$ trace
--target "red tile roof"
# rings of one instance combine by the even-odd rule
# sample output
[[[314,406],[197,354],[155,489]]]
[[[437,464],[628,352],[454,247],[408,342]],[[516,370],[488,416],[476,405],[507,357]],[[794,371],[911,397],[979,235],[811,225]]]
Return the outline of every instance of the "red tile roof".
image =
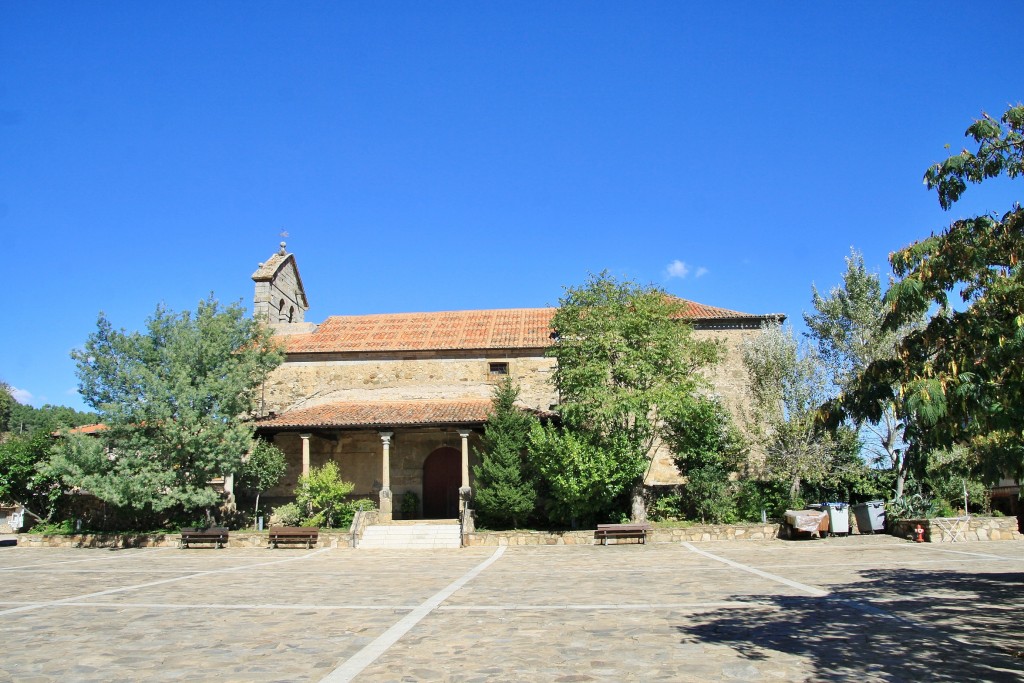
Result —
[[[84,425],[73,428],[69,430],[69,433],[78,434],[93,434],[108,429],[107,425],[100,423],[95,424]]]
[[[463,350],[504,349],[544,349],[552,344],[550,323],[556,308],[534,308],[340,316],[328,317],[314,332],[284,336],[287,353]],[[754,315],[682,300],[685,307],[683,317],[694,322],[733,319],[760,319],[771,316]]]
[[[683,318],[690,320],[694,322],[721,319],[756,319],[770,317],[776,317],[772,314],[767,316],[745,313],[698,303],[687,300],[679,299],[684,306]]]
[[[345,402],[325,404],[293,410],[274,417],[261,419],[256,422],[257,428],[272,427],[301,427],[305,428],[324,427],[374,427],[477,423],[485,421],[493,402],[488,399],[466,399],[462,400],[425,400]]]

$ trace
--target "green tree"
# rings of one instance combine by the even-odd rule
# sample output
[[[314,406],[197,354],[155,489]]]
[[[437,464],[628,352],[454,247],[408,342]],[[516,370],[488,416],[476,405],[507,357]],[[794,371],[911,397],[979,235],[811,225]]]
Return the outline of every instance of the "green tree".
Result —
[[[510,525],[515,528],[531,514],[535,507],[537,495],[535,484],[526,469],[525,455],[531,428],[537,419],[515,405],[520,389],[507,376],[494,390],[493,405],[484,426],[483,447],[476,451],[481,463],[473,468],[476,486],[474,496],[475,504],[484,524],[497,527]]]
[[[893,491],[896,472],[890,469],[881,469],[870,467],[861,455],[862,445],[857,431],[849,425],[843,423],[830,432],[832,443],[832,458],[828,469],[820,479],[811,484],[804,486],[803,497],[809,502],[821,502],[838,501],[856,503],[891,496]]]
[[[885,297],[892,310],[885,324],[892,330],[937,309],[923,328],[907,335],[898,346],[896,361],[873,363],[864,373],[857,392],[862,406],[901,391],[921,422],[908,438],[920,454],[962,443],[978,453],[979,465],[989,482],[1000,475],[1024,478],[1024,367],[1024,241],[1024,209],[1016,202],[1008,211],[957,219],[942,231],[892,254],[890,260],[898,280]],[[971,184],[1004,175],[1014,180],[1024,172],[1024,105],[1010,106],[998,121],[985,114],[965,131],[977,145],[976,151],[965,150],[931,166],[924,175],[926,186],[937,191],[940,206],[948,211]]]
[[[296,502],[310,515],[306,522],[314,526],[333,528],[339,527],[346,516],[351,514],[351,505],[347,502],[347,498],[354,488],[354,484],[342,480],[337,465],[334,461],[329,461],[321,467],[312,467],[307,475],[300,476],[296,492]]]
[[[55,431],[61,428],[70,428],[78,426],[97,423],[99,419],[96,413],[78,411],[66,406],[56,406],[47,404],[39,408],[15,402],[10,415],[9,426],[11,433],[20,434],[28,434],[40,429],[47,429]]]
[[[929,452],[925,469],[925,483],[937,506],[938,516],[953,516],[957,510],[964,509],[965,504],[976,511],[987,511],[990,506],[987,487],[977,477],[978,466],[977,456],[964,446],[955,446],[949,449],[937,449]]]
[[[255,494],[254,519],[255,525],[259,512],[259,499],[261,494],[276,485],[285,473],[287,468],[286,456],[282,451],[272,444],[262,439],[256,439],[253,447],[247,458],[243,459],[239,476],[239,486]]]
[[[173,509],[188,511],[212,507],[220,498],[208,484],[215,477],[240,470],[242,455],[252,449],[253,425],[246,420],[254,411],[260,383],[283,358],[263,324],[247,318],[238,304],[222,308],[212,297],[200,302],[196,312],[174,313],[160,306],[147,322],[145,333],[118,331],[101,313],[96,331],[89,336],[83,349],[72,352],[85,402],[97,410],[107,428],[91,436],[65,434],[51,461],[49,469],[67,485],[81,487],[108,503],[146,514]]]
[[[12,435],[0,442],[0,502],[17,503],[23,505],[29,515],[38,521],[50,521],[61,503],[61,488],[55,479],[43,472],[41,468],[48,460],[48,451],[53,445],[52,437],[48,429],[37,429],[30,434]]]
[[[703,396],[695,396],[679,403],[665,418],[664,431],[665,440],[672,450],[677,467],[688,480],[683,487],[683,504],[686,517],[712,523],[731,523],[737,520],[737,512],[735,496],[737,485],[733,480],[733,476],[745,460],[748,451],[741,435],[734,425],[730,414],[718,400]]]
[[[690,325],[684,320],[684,302],[652,286],[645,287],[629,281],[620,282],[606,272],[590,277],[582,287],[568,287],[551,322],[557,337],[549,352],[558,362],[553,376],[560,398],[559,412],[566,430],[577,434],[572,439],[577,446],[588,445],[577,455],[621,458],[613,469],[627,477],[615,477],[632,495],[632,519],[644,519],[643,478],[664,415],[679,402],[708,385],[700,371],[718,361],[721,351],[715,342],[695,338]]]
[[[799,342],[794,336],[791,328],[784,329],[779,325],[765,326],[761,334],[746,341],[743,347],[743,360],[750,379],[751,409],[748,422],[752,437],[763,451],[765,475],[788,482],[791,502],[798,500],[802,483],[815,483],[823,479],[829,471],[835,450],[835,440],[818,419],[819,408],[830,398],[828,377],[823,364],[815,349]]]
[[[17,403],[13,397],[10,385],[0,379],[0,434],[9,431],[9,424],[12,410]]]
[[[574,528],[609,519],[616,503],[643,472],[647,462],[646,455],[638,453],[633,445],[627,442],[623,434],[615,433],[597,443],[592,433],[559,428],[551,424],[543,425],[535,422],[530,433],[528,451],[531,462],[546,486],[548,519],[555,524],[568,524]]]
[[[845,396],[856,391],[857,378],[875,361],[896,359],[896,346],[912,330],[921,326],[922,319],[911,320],[895,329],[888,329],[883,325],[888,312],[878,275],[867,271],[861,253],[851,250],[842,284],[833,288],[825,298],[814,287],[812,302],[816,313],[804,313],[804,320],[809,330],[808,336],[815,341],[819,355],[839,394],[837,403],[831,407],[839,417],[849,412],[854,427],[864,438],[864,446],[874,464],[887,466],[896,473],[895,497],[901,499],[911,463],[904,438],[907,423],[912,417],[899,391],[878,399],[867,414],[856,411],[856,402],[850,404],[845,411],[840,407]]]

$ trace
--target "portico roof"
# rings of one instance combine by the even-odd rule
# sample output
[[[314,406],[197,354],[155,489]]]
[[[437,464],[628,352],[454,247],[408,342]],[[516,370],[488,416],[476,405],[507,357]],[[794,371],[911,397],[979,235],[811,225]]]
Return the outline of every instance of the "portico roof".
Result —
[[[330,403],[292,410],[285,413],[257,420],[256,428],[354,428],[363,427],[370,428],[396,426],[425,426],[481,423],[485,421],[492,406],[492,401],[488,399],[461,399],[455,400],[362,401]]]

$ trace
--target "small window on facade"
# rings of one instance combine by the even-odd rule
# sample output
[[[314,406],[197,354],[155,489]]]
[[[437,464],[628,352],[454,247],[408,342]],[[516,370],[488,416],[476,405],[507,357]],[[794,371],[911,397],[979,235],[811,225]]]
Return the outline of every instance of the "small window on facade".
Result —
[[[493,362],[489,364],[489,375],[508,375],[509,371],[509,364],[506,362]]]
[[[293,306],[289,308],[288,319],[289,323],[293,322],[294,314],[294,306]]]

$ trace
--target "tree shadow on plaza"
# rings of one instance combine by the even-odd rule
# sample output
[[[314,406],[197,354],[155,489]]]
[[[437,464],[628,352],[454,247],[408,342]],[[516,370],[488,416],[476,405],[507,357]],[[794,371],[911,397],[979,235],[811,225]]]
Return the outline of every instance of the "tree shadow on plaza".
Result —
[[[693,615],[687,624],[677,627],[685,643],[725,644],[753,663],[777,652],[799,655],[816,669],[815,680],[1000,681],[1024,681],[1024,644],[1021,640],[1020,616],[1024,607],[1024,572],[967,574],[953,571],[868,570],[861,572],[862,581],[833,586],[829,597],[752,596],[748,598],[766,606]]]

